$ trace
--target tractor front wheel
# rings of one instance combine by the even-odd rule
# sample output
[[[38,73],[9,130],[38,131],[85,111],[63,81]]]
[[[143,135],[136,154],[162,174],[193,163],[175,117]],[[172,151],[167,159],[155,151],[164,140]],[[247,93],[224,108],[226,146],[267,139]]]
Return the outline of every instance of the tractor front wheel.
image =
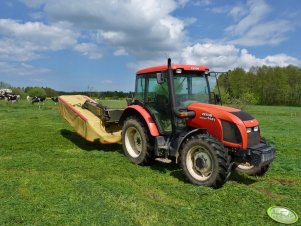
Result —
[[[255,166],[247,162],[243,163],[235,164],[236,167],[235,168],[236,172],[240,173],[244,173],[250,176],[263,176],[269,169],[271,165],[271,162],[265,165],[261,166]],[[261,143],[268,144],[268,143],[265,138],[261,138]]]
[[[230,155],[229,157],[228,153],[220,142],[212,137],[206,134],[200,134],[202,135],[194,136],[186,140],[182,147],[181,156],[181,163],[184,173],[190,182],[197,185],[203,185],[216,188],[221,186],[225,183],[231,172]]]
[[[237,165],[235,169],[237,171],[235,172],[244,173],[250,176],[262,176],[267,172],[270,167],[271,163],[268,164],[263,166],[257,166],[259,167],[249,164],[251,163],[241,163]]]
[[[149,163],[153,158],[152,153],[153,155],[152,146],[152,138],[149,133],[147,128],[144,125],[138,118],[134,117],[128,117],[124,123],[122,131],[122,144],[124,153],[128,158],[133,163],[141,165]]]

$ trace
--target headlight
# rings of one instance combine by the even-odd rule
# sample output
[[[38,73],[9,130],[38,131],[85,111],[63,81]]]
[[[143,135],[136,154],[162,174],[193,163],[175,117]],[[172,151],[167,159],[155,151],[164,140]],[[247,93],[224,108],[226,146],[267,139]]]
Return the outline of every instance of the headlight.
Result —
[[[242,139],[240,132],[237,126],[233,123],[228,121],[222,120],[223,134],[223,139],[228,142],[235,143],[241,143]]]
[[[247,133],[251,133],[253,131],[254,132],[258,132],[259,128],[260,127],[256,126],[252,128],[250,127],[246,129],[247,131]]]

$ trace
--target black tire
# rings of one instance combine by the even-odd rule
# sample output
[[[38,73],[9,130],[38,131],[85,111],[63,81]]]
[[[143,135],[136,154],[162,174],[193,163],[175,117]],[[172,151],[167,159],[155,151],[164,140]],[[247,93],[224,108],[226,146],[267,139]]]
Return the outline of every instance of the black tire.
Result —
[[[253,165],[251,165],[247,163],[243,163],[236,165],[236,169],[235,167],[236,172],[241,173],[248,174],[246,175],[253,176],[262,176],[267,172],[271,165],[271,163],[267,164],[263,166],[259,166],[257,167]]]
[[[154,158],[152,149],[153,145],[153,139],[149,133],[148,129],[138,118],[134,117],[130,117],[125,120],[123,125],[122,132],[122,145],[124,153],[130,161],[136,164],[141,165],[148,164],[152,162]]]
[[[219,141],[212,137],[207,134],[200,134],[200,135],[189,137],[185,142],[182,147],[181,153],[181,165],[185,175],[190,182],[197,185],[202,185],[217,188],[222,186],[226,181],[230,175],[232,166],[230,162],[230,156],[227,151]]]

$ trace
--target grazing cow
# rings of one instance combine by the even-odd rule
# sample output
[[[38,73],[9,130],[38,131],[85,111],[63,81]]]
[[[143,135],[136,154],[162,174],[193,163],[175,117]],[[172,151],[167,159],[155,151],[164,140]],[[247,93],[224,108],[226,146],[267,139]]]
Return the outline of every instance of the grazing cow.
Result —
[[[12,94],[12,90],[10,89],[0,89],[0,95],[11,94]]]
[[[40,96],[34,96],[32,99],[32,104],[37,103],[43,102],[42,103],[46,100],[46,97]]]
[[[51,100],[56,103],[58,102],[58,97],[54,96],[55,97],[51,97]]]
[[[5,92],[1,94],[0,95],[0,100],[4,100],[3,99],[7,101],[16,102],[20,99],[20,95],[16,95],[12,93],[9,93]]]
[[[29,96],[26,97],[26,98],[29,103],[31,101],[31,97]]]
[[[6,95],[5,96],[7,101],[17,102],[20,98],[20,95],[10,94],[12,93],[6,93]]]

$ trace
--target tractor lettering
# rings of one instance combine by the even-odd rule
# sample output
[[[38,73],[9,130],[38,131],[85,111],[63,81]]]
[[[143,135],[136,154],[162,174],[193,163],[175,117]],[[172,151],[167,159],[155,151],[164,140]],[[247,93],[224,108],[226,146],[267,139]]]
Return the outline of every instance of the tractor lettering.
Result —
[[[212,114],[208,113],[202,113],[200,117],[202,119],[206,120],[215,121],[215,118]]]

